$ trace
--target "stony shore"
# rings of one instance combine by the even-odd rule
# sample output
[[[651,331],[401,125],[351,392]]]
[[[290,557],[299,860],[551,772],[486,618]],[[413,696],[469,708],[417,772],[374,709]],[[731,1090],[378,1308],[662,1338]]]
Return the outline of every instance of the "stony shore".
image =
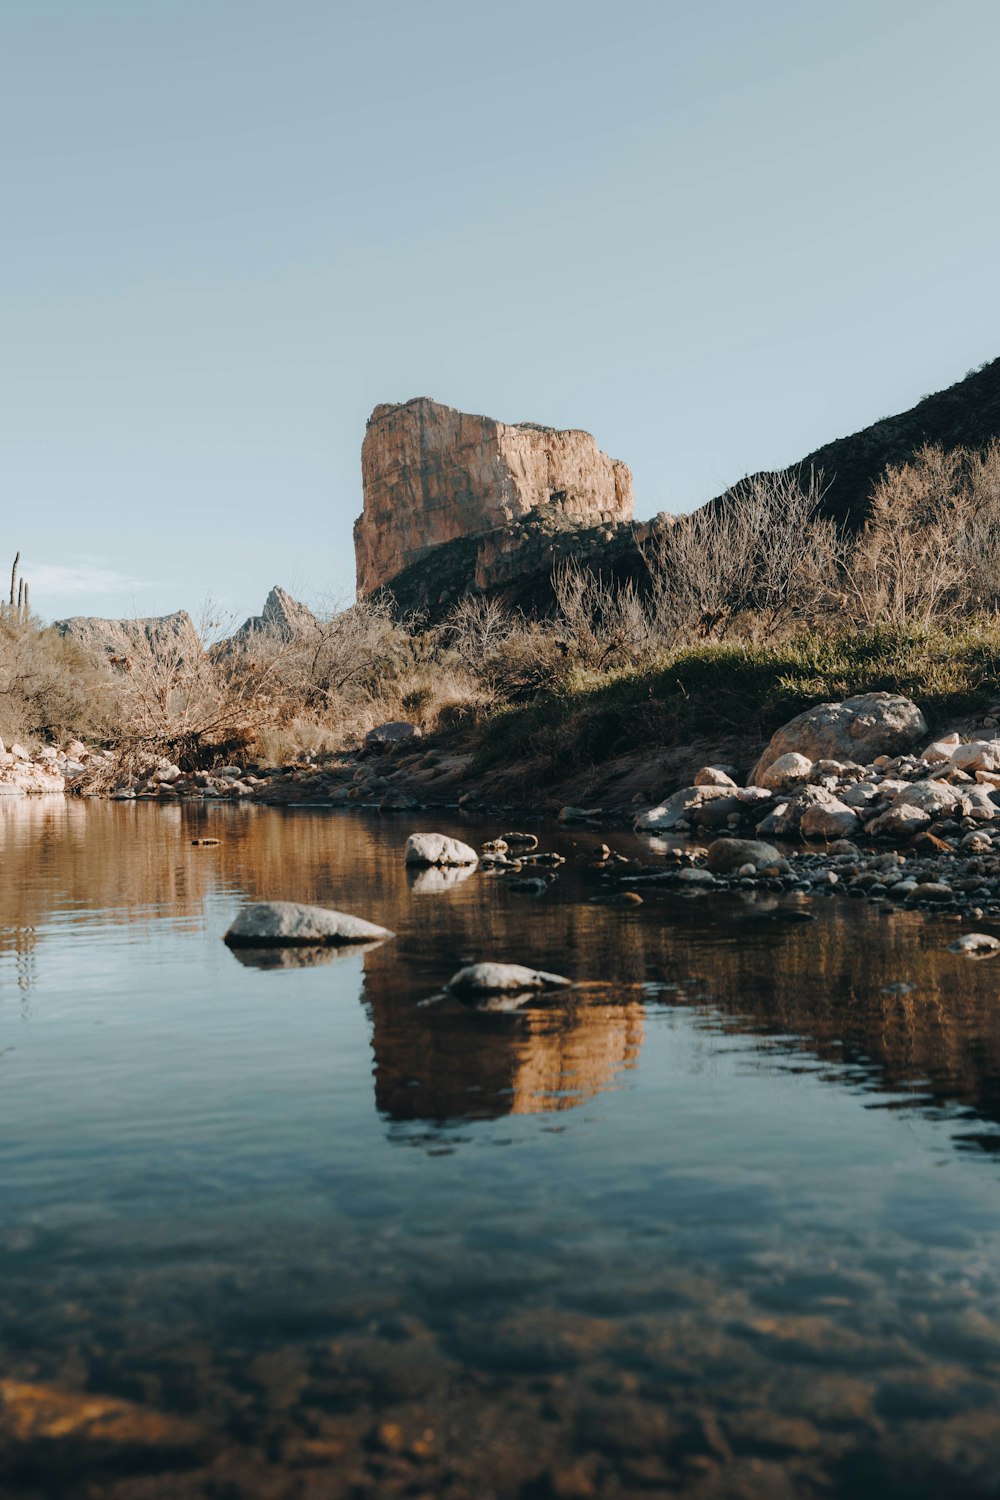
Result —
[[[476,778],[470,753],[424,743],[410,725],[380,726],[361,750],[277,768],[233,764],[190,773],[163,759],[138,782],[116,783],[113,755],[75,741],[30,753],[18,744],[0,752],[0,795],[95,794],[95,787],[117,800],[212,800],[402,812],[448,807],[479,813],[516,814],[522,820],[557,814],[562,823],[608,837],[629,824],[649,841],[642,859],[621,857],[597,843],[591,861],[608,887],[608,899],[635,904],[651,885],[674,886],[688,894],[761,889],[800,897],[843,894],[879,904],[922,908],[977,921],[1000,921],[1000,742],[989,719],[979,733],[931,736],[917,705],[895,694],[875,693],[810,709],[779,730],[744,778],[733,765],[705,764],[682,786],[656,801],[637,793],[627,802],[559,806],[521,782],[521,797],[496,796],[497,778]],[[542,852],[492,842],[482,851],[482,866],[541,895],[554,875]]]

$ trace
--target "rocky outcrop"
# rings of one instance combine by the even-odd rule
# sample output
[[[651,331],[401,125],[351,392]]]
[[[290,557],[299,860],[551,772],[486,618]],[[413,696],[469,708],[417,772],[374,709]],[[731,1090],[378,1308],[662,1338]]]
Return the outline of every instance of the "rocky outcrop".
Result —
[[[202,654],[202,645],[192,619],[185,609],[166,616],[118,620],[99,617],[73,617],[53,622],[60,634],[73,640],[85,649],[97,652],[111,658],[125,656],[143,642],[156,657],[176,656],[187,661]]]
[[[775,733],[751,776],[751,784],[767,785],[766,774],[778,762],[794,754],[814,762],[828,757],[866,766],[882,754],[896,754],[909,749],[928,733],[927,726],[920,711],[912,701],[900,695],[886,692],[855,695],[841,703],[821,704],[798,715]]]
[[[258,616],[249,617],[229,639],[232,644],[247,644],[254,636],[265,634],[288,640],[310,633],[317,624],[316,616],[308,607],[295,599],[280,586],[275,585],[268,594],[261,612]]]
[[[466,414],[423,397],[398,405],[379,405],[370,416],[362,449],[364,509],[354,528],[359,593],[369,596],[445,544],[466,538],[484,538],[482,566],[477,552],[475,568],[477,586],[486,588],[493,581],[490,557],[506,557],[505,534],[530,517],[548,515],[552,530],[614,526],[631,519],[633,506],[631,473],[626,465],[603,454],[587,432],[551,428],[532,423],[506,424],[484,416]]]

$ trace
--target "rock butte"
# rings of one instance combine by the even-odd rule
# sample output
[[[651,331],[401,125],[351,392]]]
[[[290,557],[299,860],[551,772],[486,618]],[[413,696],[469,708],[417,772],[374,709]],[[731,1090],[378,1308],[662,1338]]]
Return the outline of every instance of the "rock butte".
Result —
[[[363,511],[354,529],[358,592],[369,596],[444,543],[471,537],[493,538],[493,545],[482,548],[477,571],[489,570],[495,559],[498,535],[535,513],[547,512],[579,528],[630,521],[633,511],[632,477],[627,465],[604,454],[589,433],[529,423],[509,424],[456,410],[422,396],[400,405],[379,404],[369,418],[362,449]],[[491,579],[477,576],[477,583],[484,587]]]

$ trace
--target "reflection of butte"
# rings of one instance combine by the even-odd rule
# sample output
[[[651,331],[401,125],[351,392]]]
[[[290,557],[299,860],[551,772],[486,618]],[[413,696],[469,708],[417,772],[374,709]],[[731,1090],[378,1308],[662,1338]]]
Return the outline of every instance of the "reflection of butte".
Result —
[[[376,1106],[394,1120],[450,1121],[552,1111],[573,1107],[611,1087],[622,1069],[636,1066],[644,1035],[644,1011],[639,1000],[604,1005],[588,997],[587,1003],[563,997],[532,1001],[530,1010],[505,1014],[472,1010],[451,999],[426,1008],[417,1005],[411,995],[391,992],[391,973],[367,958],[364,996],[372,1016]]]

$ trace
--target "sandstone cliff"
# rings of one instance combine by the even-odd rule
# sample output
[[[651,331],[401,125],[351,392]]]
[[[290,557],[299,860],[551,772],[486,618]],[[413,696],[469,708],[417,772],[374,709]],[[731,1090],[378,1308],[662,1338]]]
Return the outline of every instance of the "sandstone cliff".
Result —
[[[528,519],[546,513],[553,530],[615,526],[631,519],[633,506],[631,473],[626,465],[602,453],[589,433],[551,428],[532,423],[508,424],[486,417],[464,413],[423,397],[398,405],[379,405],[370,416],[362,449],[364,509],[354,528],[359,593],[370,595],[446,543],[467,538],[493,538],[475,569],[477,586],[486,588],[492,581],[488,558],[506,556],[506,534]]]

